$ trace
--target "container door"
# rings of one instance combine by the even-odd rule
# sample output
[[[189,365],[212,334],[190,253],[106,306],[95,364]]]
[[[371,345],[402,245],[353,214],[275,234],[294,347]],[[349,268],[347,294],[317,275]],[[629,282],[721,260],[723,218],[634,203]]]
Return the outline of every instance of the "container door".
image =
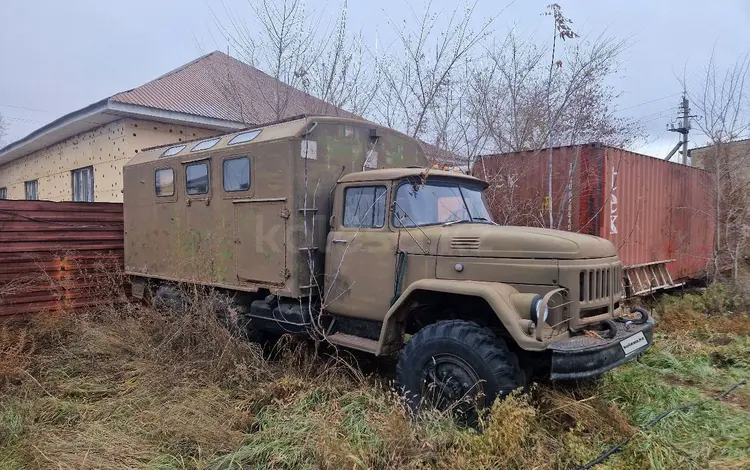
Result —
[[[177,264],[171,269],[180,272],[177,277],[191,279],[196,281],[209,283],[217,281],[216,276],[217,268],[215,264],[216,256],[216,241],[212,235],[214,209],[211,205],[213,188],[211,182],[211,176],[210,159],[184,164],[186,197],[185,220],[183,227],[178,236],[178,243],[183,247],[179,252],[181,256],[176,260],[172,260]]]
[[[289,215],[284,199],[271,201],[265,200],[246,200],[234,202],[235,224],[236,230],[235,257],[238,281],[268,284],[283,285],[289,276],[289,272],[286,264],[286,242],[287,222]]]

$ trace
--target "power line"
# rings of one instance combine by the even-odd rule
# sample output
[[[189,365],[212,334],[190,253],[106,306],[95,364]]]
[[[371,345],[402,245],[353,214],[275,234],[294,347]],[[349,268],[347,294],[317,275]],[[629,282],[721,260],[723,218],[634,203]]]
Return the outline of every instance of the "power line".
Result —
[[[643,115],[642,118],[647,118],[651,116],[654,116],[658,114],[670,113],[673,112],[673,108],[674,107],[670,106],[669,107],[663,108],[657,111],[656,111]]]
[[[661,113],[663,114],[652,116],[654,117],[650,117],[647,119],[642,119],[635,121],[638,124],[643,124],[655,121],[664,119],[669,117],[671,115],[668,113]]]
[[[5,107],[17,109],[30,111],[37,112],[41,112],[45,113],[56,114],[55,112],[51,111],[38,109],[15,105],[8,104],[4,104],[0,103],[0,107]]]
[[[37,123],[42,124],[45,122],[39,120],[20,117],[10,116],[5,115],[1,118],[5,119],[23,122],[32,123]]]
[[[623,111],[637,107],[671,98],[680,94],[679,92],[675,93],[665,96],[640,103],[629,106],[625,108],[621,108],[620,111]]]
[[[652,121],[658,119],[662,119],[667,116],[673,112],[673,107],[669,107],[658,111],[644,115],[634,121],[635,123],[640,124]]]

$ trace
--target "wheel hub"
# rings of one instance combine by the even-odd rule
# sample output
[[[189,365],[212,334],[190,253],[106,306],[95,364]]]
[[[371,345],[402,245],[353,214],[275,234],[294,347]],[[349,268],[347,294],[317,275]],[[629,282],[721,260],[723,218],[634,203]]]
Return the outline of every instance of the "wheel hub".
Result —
[[[426,366],[423,396],[433,407],[444,410],[454,407],[458,409],[468,406],[473,407],[478,400],[482,400],[480,378],[471,366],[459,357],[448,354],[433,356],[431,362]]]

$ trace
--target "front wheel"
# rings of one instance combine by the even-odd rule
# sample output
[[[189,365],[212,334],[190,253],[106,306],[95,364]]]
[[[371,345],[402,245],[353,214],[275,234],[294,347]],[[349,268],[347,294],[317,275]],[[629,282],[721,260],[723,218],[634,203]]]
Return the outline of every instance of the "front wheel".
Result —
[[[516,357],[502,340],[494,335],[490,330],[472,322],[457,320],[450,320],[428,325],[416,333],[407,343],[397,364],[397,382],[411,409],[416,412],[425,408],[436,408],[442,411],[453,411],[465,420],[475,422],[478,410],[490,406],[496,397],[503,397],[524,384],[524,379]]]

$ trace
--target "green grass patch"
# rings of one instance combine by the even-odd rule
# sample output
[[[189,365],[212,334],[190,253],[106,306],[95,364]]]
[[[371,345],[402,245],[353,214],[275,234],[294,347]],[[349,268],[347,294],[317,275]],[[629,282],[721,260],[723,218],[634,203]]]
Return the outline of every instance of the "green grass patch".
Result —
[[[601,389],[603,398],[614,401],[635,425],[643,426],[667,410],[691,403],[704,402],[699,406],[691,409],[677,411],[666,417],[649,429],[638,433],[621,457],[635,468],[651,468],[664,469],[671,468],[704,469],[721,462],[740,461],[748,456],[747,450],[750,446],[750,414],[719,401],[709,400],[701,390],[687,386],[679,386],[666,382],[658,371],[644,364],[634,363],[621,368],[605,376]],[[699,363],[696,369],[702,372],[706,364]],[[684,368],[692,371],[692,365]]]

